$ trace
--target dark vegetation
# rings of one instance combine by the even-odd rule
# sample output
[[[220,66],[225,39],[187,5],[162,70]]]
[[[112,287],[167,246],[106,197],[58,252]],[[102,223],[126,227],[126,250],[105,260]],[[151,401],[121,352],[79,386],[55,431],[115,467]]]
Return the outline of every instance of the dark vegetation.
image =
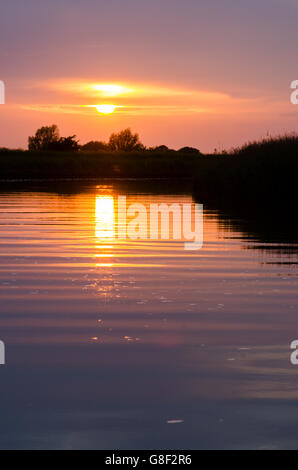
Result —
[[[110,150],[93,152],[82,151],[78,152],[64,152],[42,151],[31,152],[27,151],[6,151],[0,151],[0,179],[66,179],[93,178],[179,178],[192,177],[194,169],[198,163],[196,156],[172,151],[165,152],[139,151],[124,152],[120,151],[114,152]]]
[[[197,170],[195,176],[194,190],[197,196],[207,197],[210,202],[214,201],[217,205],[223,203],[227,206],[229,199],[235,208],[237,204],[249,206],[256,203],[260,206],[267,205],[281,207],[287,201],[288,210],[293,210],[296,204],[297,194],[298,148],[298,136],[291,135],[277,138],[266,139],[260,142],[254,142],[220,155],[206,157],[207,163]]]
[[[95,178],[112,177],[123,178],[127,177],[134,178],[172,178],[191,177],[198,158],[202,154],[196,149],[186,147],[176,152],[164,146],[146,148],[140,141],[138,134],[133,134],[129,128],[117,133],[113,133],[107,143],[102,141],[92,141],[80,146],[75,136],[60,137],[59,131],[56,125],[39,128],[36,134],[28,138],[28,151],[0,149],[0,179],[36,179]]]

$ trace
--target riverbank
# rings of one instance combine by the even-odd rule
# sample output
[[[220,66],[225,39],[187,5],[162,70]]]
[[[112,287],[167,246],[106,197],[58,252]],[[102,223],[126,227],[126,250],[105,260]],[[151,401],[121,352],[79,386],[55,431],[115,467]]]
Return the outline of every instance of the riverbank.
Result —
[[[194,169],[204,157],[200,155],[173,151],[161,152],[142,151],[138,152],[109,152],[105,151],[91,152],[37,152],[4,150],[0,152],[0,180],[33,179],[69,179],[102,178],[166,178],[191,177]]]
[[[103,180],[107,178],[120,179],[134,179],[138,180],[154,178],[166,185],[167,180],[183,181],[187,179],[191,180],[194,194],[197,199],[202,199],[215,203],[217,207],[223,203],[226,207],[230,202],[234,208],[238,204],[242,206],[263,208],[269,205],[291,210],[295,209],[297,197],[298,151],[298,136],[285,136],[280,138],[264,140],[260,142],[255,142],[229,152],[208,155],[170,150],[166,151],[116,152],[99,151],[95,152],[37,152],[4,150],[0,150],[0,187],[10,181],[44,181],[48,182],[94,180]]]

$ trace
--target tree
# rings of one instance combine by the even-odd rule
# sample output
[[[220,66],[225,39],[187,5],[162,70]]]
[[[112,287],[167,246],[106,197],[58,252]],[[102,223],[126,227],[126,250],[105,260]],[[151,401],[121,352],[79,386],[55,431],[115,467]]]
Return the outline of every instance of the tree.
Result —
[[[28,137],[28,145],[29,151],[42,151],[73,152],[79,150],[79,145],[75,135],[66,137],[60,137],[59,132],[57,125],[53,125],[51,126],[46,126],[42,127],[37,130],[35,136]]]
[[[58,142],[59,138],[59,131],[57,125],[50,126],[45,126],[40,128],[36,131],[35,136],[30,136],[28,139],[28,145],[29,151],[34,151],[47,150],[50,144]]]
[[[116,151],[123,151],[125,152],[142,150],[145,148],[142,144],[139,139],[139,134],[133,134],[129,128],[126,129],[117,133],[113,133],[110,137],[109,142],[109,146],[111,150]]]

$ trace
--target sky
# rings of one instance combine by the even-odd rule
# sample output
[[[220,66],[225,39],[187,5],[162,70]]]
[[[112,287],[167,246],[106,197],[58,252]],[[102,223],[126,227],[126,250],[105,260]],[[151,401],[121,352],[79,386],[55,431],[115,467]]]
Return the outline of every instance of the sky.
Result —
[[[293,0],[149,0],[12,0],[1,3],[0,30],[0,78],[5,84],[6,103],[0,106],[0,146],[26,148],[28,135],[33,135],[39,126],[57,124],[63,136],[76,134],[82,144],[90,140],[107,140],[111,133],[129,127],[138,132],[143,143],[149,146],[164,144],[172,148],[194,146],[205,152],[232,148],[250,140],[297,130],[298,109],[290,101],[290,83],[298,78],[297,46],[298,42],[298,2]],[[98,111],[103,104],[116,106],[114,112],[108,115]]]

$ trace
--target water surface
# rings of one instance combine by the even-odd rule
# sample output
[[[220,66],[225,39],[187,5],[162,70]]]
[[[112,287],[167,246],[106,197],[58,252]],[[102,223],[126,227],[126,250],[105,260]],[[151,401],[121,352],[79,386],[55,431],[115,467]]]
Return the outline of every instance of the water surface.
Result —
[[[36,184],[26,190],[16,187],[0,193],[0,338],[6,345],[6,365],[0,367],[1,448],[116,449],[298,448],[296,433],[298,417],[298,367],[290,364],[290,342],[298,337],[297,292],[297,245],[289,239],[277,242],[272,232],[272,240],[262,240],[255,234],[241,231],[241,220],[228,220],[217,211],[204,209],[204,243],[201,251],[184,251],[183,241],[118,240],[117,236],[116,205],[118,194],[127,195],[129,203],[194,203],[190,192],[173,190],[169,184],[162,189],[138,189],[132,184],[105,183],[100,185],[86,184],[74,191],[56,192]]]

